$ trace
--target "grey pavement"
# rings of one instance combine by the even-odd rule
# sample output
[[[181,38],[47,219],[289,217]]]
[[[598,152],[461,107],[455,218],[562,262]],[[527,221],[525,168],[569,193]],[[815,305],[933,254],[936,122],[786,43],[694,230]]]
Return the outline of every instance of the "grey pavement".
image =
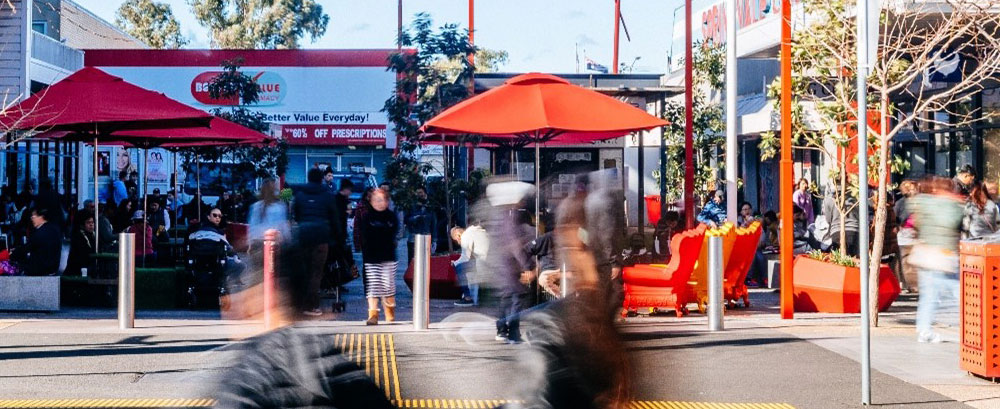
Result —
[[[750,294],[753,308],[727,310],[726,332],[708,333],[705,316],[696,314],[677,319],[672,313],[630,318],[621,326],[634,367],[634,399],[704,402],[747,402],[788,403],[798,408],[860,407],[858,315],[798,314],[793,321],[777,318],[777,293],[757,289]],[[218,313],[201,311],[138,311],[136,329],[118,330],[112,309],[66,309],[52,314],[0,313],[0,399],[111,397],[154,398],[211,397],[214,383],[241,351],[239,340],[262,330],[260,321],[223,321]],[[399,285],[400,322],[391,325],[363,326],[364,306],[360,282],[349,283],[348,311],[299,324],[323,334],[386,333],[393,335],[403,398],[464,399],[511,399],[518,379],[516,360],[527,345],[509,346],[494,342],[491,307],[455,307],[449,299],[432,301],[432,331],[415,332],[410,322],[410,296],[404,284]],[[903,296],[884,317],[872,333],[874,400],[878,406],[944,408],[961,407],[1000,408],[1000,386],[972,377],[957,368],[958,331],[954,326],[940,328],[947,342],[935,345],[917,343],[913,329],[915,298]]]

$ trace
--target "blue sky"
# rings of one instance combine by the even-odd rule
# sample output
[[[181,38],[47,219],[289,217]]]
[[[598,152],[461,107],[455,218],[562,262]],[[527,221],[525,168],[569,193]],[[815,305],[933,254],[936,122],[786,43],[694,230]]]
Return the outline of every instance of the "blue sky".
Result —
[[[513,72],[535,71],[569,73],[576,71],[574,44],[579,45],[582,73],[584,50],[591,59],[610,67],[612,59],[614,0],[478,0],[475,5],[476,42],[478,46],[509,51],[510,60],[503,70]],[[308,38],[302,41],[303,48],[394,48],[397,2],[393,0],[317,0],[331,19],[325,36],[310,44]],[[622,12],[631,36],[631,43],[621,34],[620,61],[629,64],[637,57],[641,57],[635,64],[635,72],[665,72],[674,12],[681,0],[622,0]],[[403,0],[405,25],[417,12],[429,12],[437,25],[454,22],[466,27],[468,15],[468,0]],[[195,21],[185,0],[160,0],[170,4],[181,25],[183,34],[192,41],[187,48],[208,48],[209,34]],[[73,0],[112,23],[121,0]]]

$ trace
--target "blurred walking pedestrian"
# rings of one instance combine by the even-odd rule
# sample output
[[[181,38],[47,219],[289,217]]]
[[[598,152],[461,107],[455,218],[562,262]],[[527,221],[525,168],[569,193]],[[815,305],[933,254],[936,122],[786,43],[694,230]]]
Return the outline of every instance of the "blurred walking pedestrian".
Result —
[[[938,309],[942,306],[954,306],[958,298],[958,247],[960,228],[963,216],[962,198],[955,191],[955,186],[951,180],[932,176],[924,181],[928,186],[929,193],[921,193],[912,199],[916,228],[921,243],[914,246],[909,262],[919,270],[919,296],[916,327],[918,335],[918,342],[941,343],[941,335],[933,331],[932,326]],[[949,298],[948,302],[944,302],[945,295]]]
[[[364,283],[368,307],[367,325],[377,325],[380,299],[385,309],[385,318],[387,322],[395,321],[395,299],[397,262],[396,255],[396,236],[399,225],[395,214],[388,209],[388,193],[380,189],[375,189],[369,196],[370,209],[363,214],[360,219],[355,220],[355,230],[359,231],[364,273]]]
[[[301,288],[301,308],[302,314],[313,317],[322,315],[320,308],[320,285],[325,270],[327,258],[331,242],[337,243],[336,233],[340,231],[333,194],[322,183],[323,171],[313,167],[307,174],[308,183],[296,191],[293,206],[293,215],[298,224],[298,235],[295,246],[302,252],[300,260],[304,265],[304,269],[299,279],[299,288]]]
[[[494,272],[498,282],[500,294],[496,340],[511,343],[521,343],[519,312],[528,307],[528,283],[534,279],[530,262],[524,248],[529,238],[534,236],[533,228],[525,223],[520,211],[524,206],[525,199],[534,187],[522,182],[506,182],[489,185],[486,192],[489,200],[494,207],[494,212],[490,226],[495,228],[489,230],[489,263]]]

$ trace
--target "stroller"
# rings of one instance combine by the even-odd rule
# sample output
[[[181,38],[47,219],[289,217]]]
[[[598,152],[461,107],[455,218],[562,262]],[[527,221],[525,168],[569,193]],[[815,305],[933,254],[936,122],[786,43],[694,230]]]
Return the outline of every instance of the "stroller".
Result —
[[[183,283],[184,295],[183,293],[184,304],[190,309],[204,309],[219,308],[226,309],[226,305],[219,300],[229,293],[224,285],[227,259],[227,251],[225,242],[204,239],[190,240],[186,246],[186,262]]]
[[[359,277],[359,275],[350,250],[344,246],[338,251],[334,250],[336,247],[331,245],[331,250],[328,255],[325,272],[321,286],[325,294],[329,294],[333,296],[332,312],[344,312],[346,309],[346,303],[342,300],[341,293],[341,286]]]

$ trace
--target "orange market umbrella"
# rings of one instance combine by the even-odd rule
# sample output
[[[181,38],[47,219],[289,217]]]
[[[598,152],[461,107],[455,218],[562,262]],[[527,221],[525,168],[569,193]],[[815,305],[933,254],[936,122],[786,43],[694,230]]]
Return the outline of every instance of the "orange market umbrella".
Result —
[[[430,143],[438,143],[434,136],[439,136],[441,144],[455,143],[455,135],[470,134],[484,135],[491,144],[498,145],[502,143],[513,146],[523,146],[529,143],[535,143],[535,169],[536,191],[540,182],[539,143],[566,144],[585,143],[618,137],[633,132],[667,125],[667,122],[640,109],[609,96],[571,84],[564,79],[549,74],[529,73],[513,77],[500,86],[465,100],[447,109],[428,121],[420,130],[433,135],[425,140]],[[536,221],[539,213],[539,193],[535,194]]]

